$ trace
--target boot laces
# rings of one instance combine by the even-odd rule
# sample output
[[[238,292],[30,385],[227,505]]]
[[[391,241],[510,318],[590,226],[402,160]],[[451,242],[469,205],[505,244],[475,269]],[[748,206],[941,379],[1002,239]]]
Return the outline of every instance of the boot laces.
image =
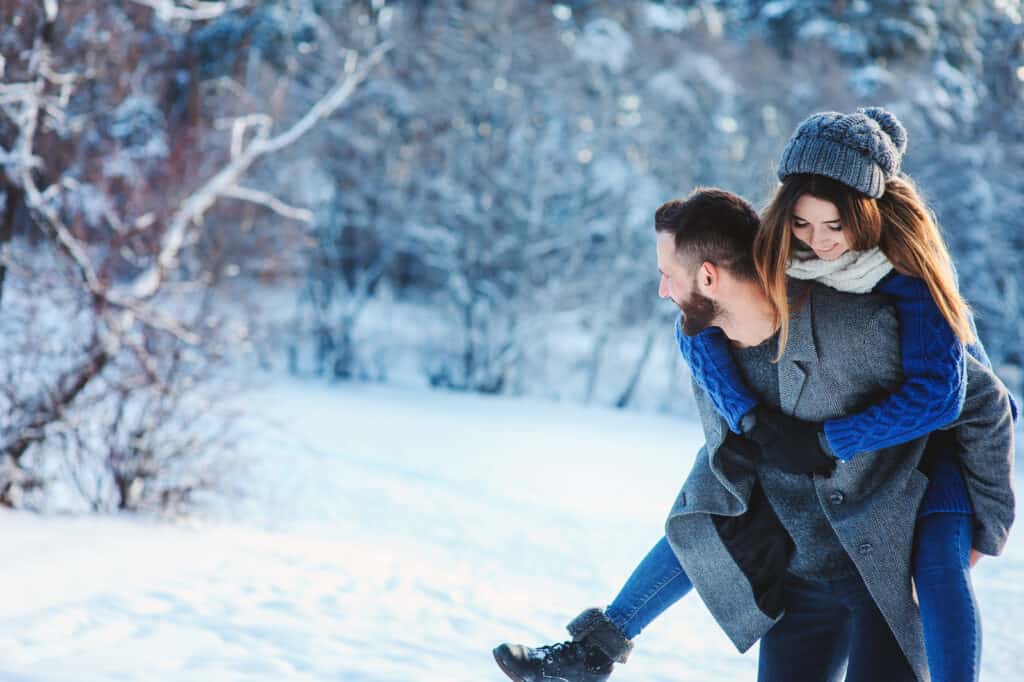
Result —
[[[571,662],[577,662],[583,660],[585,656],[584,647],[578,642],[570,640],[552,645],[541,647],[540,651],[544,651],[546,660],[553,661],[555,657],[565,657]]]

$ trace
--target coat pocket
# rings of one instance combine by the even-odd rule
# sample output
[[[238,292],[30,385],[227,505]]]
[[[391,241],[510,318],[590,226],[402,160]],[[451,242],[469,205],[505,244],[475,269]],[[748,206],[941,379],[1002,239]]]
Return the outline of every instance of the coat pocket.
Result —
[[[778,618],[783,610],[783,584],[795,545],[765,496],[759,482],[751,490],[747,511],[737,516],[710,515],[716,530],[723,544],[749,582],[759,609],[770,618]]]

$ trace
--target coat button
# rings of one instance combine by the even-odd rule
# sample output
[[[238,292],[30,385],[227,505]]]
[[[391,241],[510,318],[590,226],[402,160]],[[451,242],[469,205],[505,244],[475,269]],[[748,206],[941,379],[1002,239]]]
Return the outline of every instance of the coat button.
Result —
[[[844,502],[845,498],[844,494],[839,491],[835,491],[830,494],[829,500],[831,504],[836,506],[840,505]]]
[[[858,549],[859,554],[864,555],[870,555],[873,551],[873,545],[869,543],[862,543]]]

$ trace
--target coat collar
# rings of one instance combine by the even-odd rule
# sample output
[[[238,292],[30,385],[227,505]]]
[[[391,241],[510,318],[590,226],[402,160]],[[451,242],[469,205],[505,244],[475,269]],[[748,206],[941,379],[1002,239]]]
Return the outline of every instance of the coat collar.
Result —
[[[788,289],[791,299],[804,302],[790,317],[789,336],[784,354],[778,364],[780,402],[783,412],[792,415],[796,410],[808,372],[807,364],[817,364],[818,356],[813,330],[813,284],[809,285],[791,279]]]
[[[790,279],[789,291],[791,295],[791,299],[803,303],[798,309],[791,309],[789,336],[782,361],[805,362],[818,362],[818,354],[814,338],[813,327],[813,284],[808,285]]]

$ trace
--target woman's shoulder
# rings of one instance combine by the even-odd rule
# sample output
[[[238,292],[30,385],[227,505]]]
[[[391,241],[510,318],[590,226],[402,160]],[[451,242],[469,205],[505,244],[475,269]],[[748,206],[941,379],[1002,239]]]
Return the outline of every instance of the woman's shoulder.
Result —
[[[896,297],[900,299],[909,299],[932,300],[931,293],[925,281],[919,278],[893,270],[887,275],[875,286],[873,293]]]

